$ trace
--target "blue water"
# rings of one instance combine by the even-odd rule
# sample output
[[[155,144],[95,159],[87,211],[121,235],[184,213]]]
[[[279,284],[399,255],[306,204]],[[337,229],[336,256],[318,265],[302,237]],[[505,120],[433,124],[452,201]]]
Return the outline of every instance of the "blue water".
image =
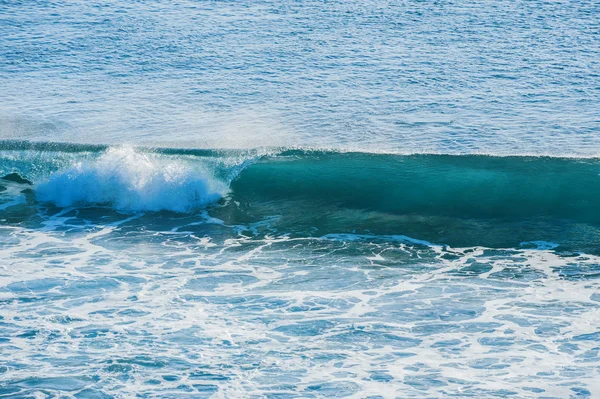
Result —
[[[600,17],[600,1],[449,1],[239,2],[207,1],[102,3],[90,1],[0,1],[0,398],[318,398],[322,397],[419,398],[494,397],[547,398],[600,397]]]

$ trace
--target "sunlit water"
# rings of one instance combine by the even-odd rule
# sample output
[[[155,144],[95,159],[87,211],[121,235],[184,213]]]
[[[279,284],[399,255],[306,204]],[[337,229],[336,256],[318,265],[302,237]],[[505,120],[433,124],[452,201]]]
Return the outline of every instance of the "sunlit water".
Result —
[[[482,397],[555,398],[600,396],[600,118],[600,3],[595,1],[357,2],[201,2],[110,4],[92,2],[0,1],[0,140],[0,185],[0,398],[157,398]]]
[[[102,143],[126,142],[137,144],[207,147],[254,147],[260,145],[298,145],[314,147],[342,147],[376,151],[515,154],[528,153],[598,155],[600,122],[597,111],[600,94],[600,3],[596,1],[385,1],[253,1],[249,2],[205,1],[104,3],[93,1],[4,1],[0,3],[0,132],[5,136]]]

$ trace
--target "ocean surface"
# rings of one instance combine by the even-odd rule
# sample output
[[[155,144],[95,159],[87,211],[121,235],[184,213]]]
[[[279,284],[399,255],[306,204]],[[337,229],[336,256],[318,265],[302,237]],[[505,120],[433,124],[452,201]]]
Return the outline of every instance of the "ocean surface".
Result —
[[[600,1],[386,1],[160,1],[129,2],[0,0],[0,398],[468,398],[600,398]]]

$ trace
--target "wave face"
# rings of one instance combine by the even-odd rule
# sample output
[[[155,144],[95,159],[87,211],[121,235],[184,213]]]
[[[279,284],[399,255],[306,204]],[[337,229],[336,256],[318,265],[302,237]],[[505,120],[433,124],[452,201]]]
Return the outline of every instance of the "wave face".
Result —
[[[454,246],[517,247],[523,242],[536,241],[557,242],[567,247],[596,251],[600,236],[600,161],[596,159],[564,159],[558,158],[422,155],[406,156],[347,153],[288,152],[279,156],[265,159],[244,170],[231,186],[231,196],[246,214],[263,218],[278,214],[277,229],[301,235],[347,232],[366,234],[405,235]]]
[[[359,210],[382,212],[393,214],[477,218],[519,219],[525,217],[543,217],[562,218],[595,223],[600,222],[599,202],[600,196],[600,161],[593,159],[589,160],[552,158],[425,155],[401,156],[352,153],[314,153],[290,152],[282,156],[268,159],[249,168],[233,183],[232,188],[236,197],[255,201],[309,199],[313,202]]]

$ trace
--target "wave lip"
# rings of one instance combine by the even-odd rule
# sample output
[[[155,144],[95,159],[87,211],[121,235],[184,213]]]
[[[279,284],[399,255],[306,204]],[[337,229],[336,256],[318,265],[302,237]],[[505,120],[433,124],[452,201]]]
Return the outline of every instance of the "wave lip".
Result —
[[[55,173],[36,187],[36,196],[39,201],[53,203],[61,207],[108,204],[119,211],[162,211],[187,212],[191,210],[204,207],[217,201],[228,192],[227,184],[214,177],[208,169],[188,163],[181,159],[169,159],[153,154],[140,152],[130,147],[110,147],[96,159],[81,161],[72,165],[69,169]]]

